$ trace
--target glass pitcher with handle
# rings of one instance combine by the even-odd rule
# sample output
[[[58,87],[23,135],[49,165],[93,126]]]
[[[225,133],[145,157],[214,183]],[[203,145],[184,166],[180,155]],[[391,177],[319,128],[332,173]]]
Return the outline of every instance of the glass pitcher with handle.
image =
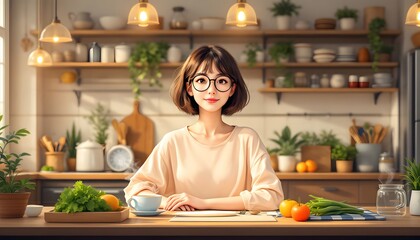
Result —
[[[382,215],[391,216],[404,216],[406,213],[406,203],[407,199],[403,184],[379,184],[379,189],[377,193],[376,205],[378,214]]]

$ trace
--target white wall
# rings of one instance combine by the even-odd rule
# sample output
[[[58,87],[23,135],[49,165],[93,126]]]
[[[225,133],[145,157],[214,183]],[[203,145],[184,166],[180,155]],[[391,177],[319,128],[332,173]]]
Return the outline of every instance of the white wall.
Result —
[[[11,4],[11,46],[10,117],[13,128],[26,127],[33,133],[16,150],[22,150],[32,153],[32,158],[24,163],[25,169],[38,170],[36,158],[44,159],[39,150],[37,139],[46,133],[56,139],[64,134],[74,120],[82,130],[83,140],[92,138],[92,131],[85,117],[98,101],[111,110],[111,118],[121,119],[132,111],[132,96],[130,92],[84,92],[79,107],[72,89],[130,89],[127,69],[81,70],[84,83],[80,86],[60,84],[58,78],[66,69],[36,69],[25,65],[29,53],[24,53],[19,46],[19,40],[23,37],[25,20],[35,29],[35,0],[14,0]],[[349,142],[348,128],[351,124],[352,117],[345,115],[351,113],[357,115],[357,122],[361,124],[366,121],[393,126],[392,136],[385,140],[383,150],[390,151],[398,148],[398,94],[381,94],[377,105],[373,105],[373,96],[369,94],[284,94],[279,105],[274,94],[260,94],[257,89],[263,87],[261,69],[243,69],[242,71],[251,93],[251,102],[241,113],[225,119],[230,124],[250,126],[258,132],[267,146],[273,146],[269,139],[274,137],[273,130],[280,131],[285,125],[289,125],[294,133],[298,131],[311,131],[332,130],[345,142]],[[409,1],[381,0],[319,0],[315,1],[305,0],[293,0],[302,7],[300,17],[313,23],[314,19],[322,17],[334,17],[335,10],[346,5],[359,10],[358,28],[362,27],[364,6],[386,6],[386,19],[389,29],[403,29],[402,23]],[[164,86],[160,92],[145,92],[140,99],[142,113],[149,116],[155,123],[156,141],[160,140],[165,133],[194,122],[195,117],[189,117],[175,108],[169,97],[168,91],[175,69],[164,69],[162,82]],[[67,17],[68,12],[90,11],[99,29],[98,18],[104,15],[117,15],[126,17],[130,9],[137,1],[87,0],[59,0],[58,5],[58,16],[67,27],[71,28],[71,24]],[[225,17],[228,7],[236,1],[210,0],[152,0],[160,15],[164,16],[167,29],[173,6],[182,5],[187,9],[185,14],[190,22],[203,16],[214,16]],[[257,38],[228,40],[211,38],[199,40],[196,46],[211,43],[226,47],[237,58],[247,42],[262,41]],[[265,1],[248,0],[254,6],[264,29],[275,29],[275,21],[269,9],[274,1]],[[349,74],[358,73],[360,69],[312,69],[307,72],[319,74],[339,72]],[[96,40],[100,43],[118,43],[122,41],[132,43],[143,40],[134,38],[120,39],[92,39],[82,39],[86,44]],[[43,27],[51,21],[52,0],[43,1]],[[297,117],[286,114],[320,113],[343,114],[346,116]],[[184,55],[189,54],[188,40],[182,39],[162,39],[169,42],[174,41],[184,50]],[[45,48],[52,50],[61,50],[74,48],[74,44],[66,44],[56,45],[46,44]],[[30,4],[32,11],[24,18],[24,2]],[[411,45],[405,40],[401,54]],[[268,76],[275,76],[274,71],[268,71]],[[115,139],[110,139],[109,143],[115,143]],[[363,73],[370,73],[367,68]]]

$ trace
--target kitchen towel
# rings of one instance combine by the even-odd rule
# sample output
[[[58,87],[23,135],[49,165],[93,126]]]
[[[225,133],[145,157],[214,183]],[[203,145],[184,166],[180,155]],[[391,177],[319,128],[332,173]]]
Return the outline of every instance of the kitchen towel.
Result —
[[[361,221],[376,220],[380,220],[382,221],[387,219],[385,217],[373,212],[365,209],[363,214],[351,214],[335,215],[321,216],[317,216],[311,215],[309,219],[309,220],[314,221]],[[266,214],[268,215],[272,215],[277,217],[281,217],[282,216],[280,212],[276,211],[277,212],[271,212]]]

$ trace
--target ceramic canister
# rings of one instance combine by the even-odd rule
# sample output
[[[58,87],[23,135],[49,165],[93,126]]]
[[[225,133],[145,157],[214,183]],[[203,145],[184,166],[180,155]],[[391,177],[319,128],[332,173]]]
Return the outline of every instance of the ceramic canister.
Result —
[[[120,44],[115,46],[115,62],[120,63],[124,62],[128,62],[129,59],[131,54],[131,48],[129,45],[125,44]]]
[[[167,54],[167,59],[169,63],[176,63],[180,62],[182,57],[182,53],[181,49],[177,47],[174,45],[173,45],[168,49]]]
[[[87,62],[88,60],[88,53],[87,46],[85,44],[81,43],[77,43],[75,47],[76,61],[79,62]]]
[[[114,62],[114,49],[113,47],[109,45],[106,45],[101,48],[101,62],[105,63]]]

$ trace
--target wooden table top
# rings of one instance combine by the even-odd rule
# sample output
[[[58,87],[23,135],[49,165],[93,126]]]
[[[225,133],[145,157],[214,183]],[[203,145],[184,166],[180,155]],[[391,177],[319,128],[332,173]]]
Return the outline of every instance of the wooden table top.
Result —
[[[82,236],[86,237],[91,236],[206,236],[298,236],[306,236],[310,237],[317,236],[420,236],[420,216],[411,216],[407,208],[407,215],[402,217],[397,217],[389,218],[385,221],[317,221],[297,222],[292,219],[280,217],[276,222],[168,222],[173,217],[173,213],[165,212],[158,216],[150,217],[138,217],[131,213],[128,219],[120,223],[48,223],[44,221],[43,212],[39,217],[31,218],[26,217],[14,219],[0,219],[0,236]],[[53,207],[46,207],[43,211],[50,211]],[[375,209],[371,207],[369,209]]]

